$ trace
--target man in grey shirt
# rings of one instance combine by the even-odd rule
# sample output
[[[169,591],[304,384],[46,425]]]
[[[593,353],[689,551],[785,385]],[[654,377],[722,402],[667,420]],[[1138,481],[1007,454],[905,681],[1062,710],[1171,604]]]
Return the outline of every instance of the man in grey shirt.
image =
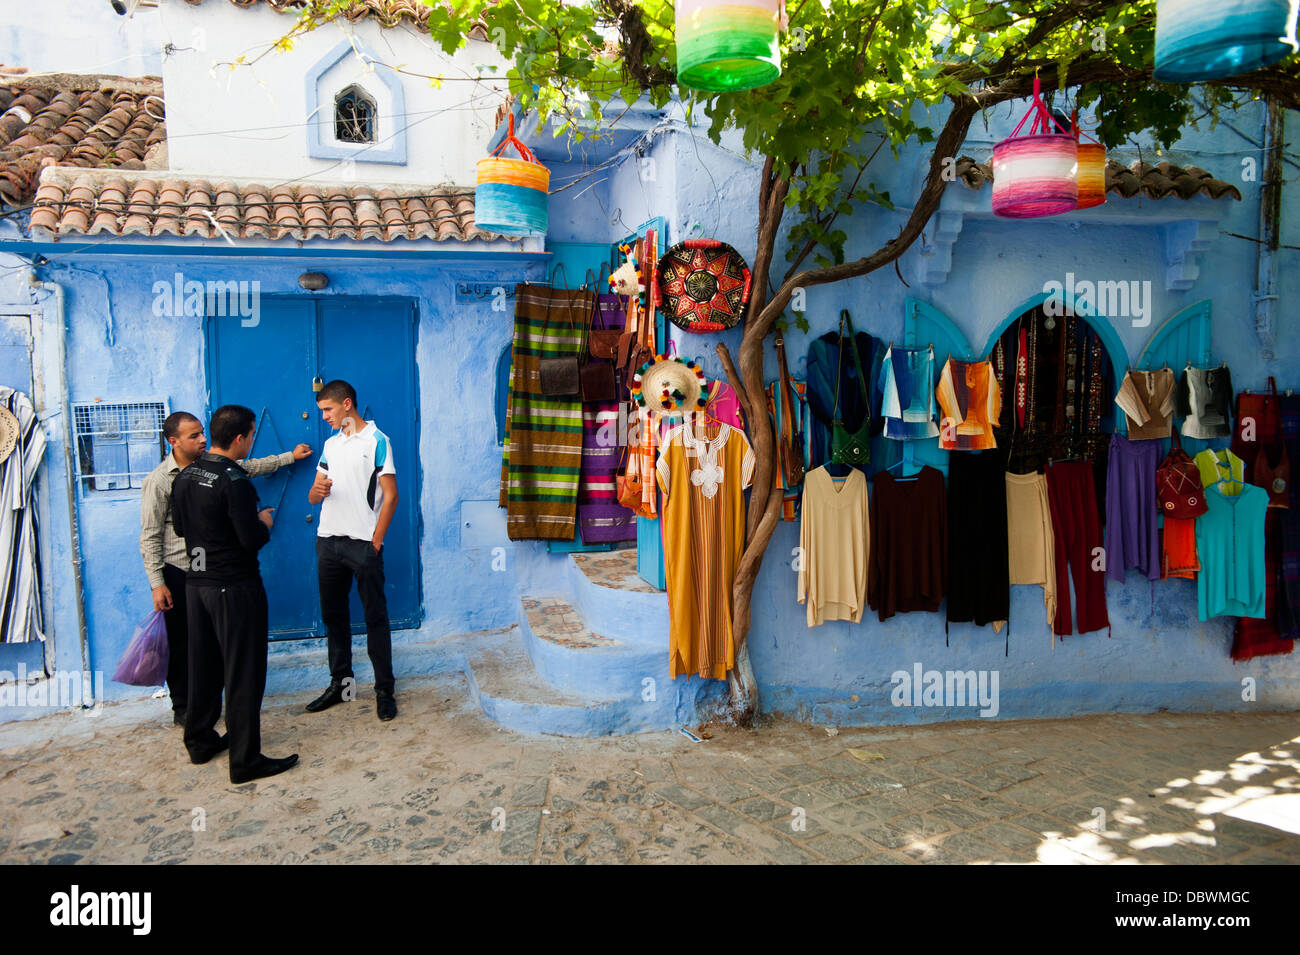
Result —
[[[202,423],[192,414],[178,410],[163,422],[163,433],[173,449],[145,479],[142,492],[140,550],[152,592],[154,610],[164,611],[169,649],[167,683],[173,706],[175,725],[184,726],[188,695],[188,637],[185,576],[190,564],[185,542],[174,530],[171,508],[171,494],[175,476],[207,450],[207,442]],[[306,444],[299,444],[293,450],[262,458],[245,460],[238,462],[251,477],[267,474],[311,455],[313,450]]]

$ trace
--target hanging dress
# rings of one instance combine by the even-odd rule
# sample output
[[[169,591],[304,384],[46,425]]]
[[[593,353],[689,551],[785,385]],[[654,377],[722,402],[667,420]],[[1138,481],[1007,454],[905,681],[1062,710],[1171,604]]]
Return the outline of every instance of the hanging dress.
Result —
[[[656,468],[656,480],[663,495],[662,523],[666,580],[670,619],[670,676],[697,674],[703,678],[724,679],[736,661],[732,624],[732,586],[744,544],[745,524],[744,490],[751,484],[755,455],[743,432],[725,423],[705,423],[697,417],[699,438],[689,424],[674,427],[663,440]]]
[[[940,448],[944,450],[988,450],[997,446],[993,431],[1001,415],[1001,393],[991,361],[967,362],[950,359],[944,365],[936,392],[941,411]]]
[[[949,559],[947,609],[947,622],[972,622],[980,626],[993,623],[997,627],[1009,617],[1009,567],[1004,455],[994,452],[951,455],[949,462],[948,498],[948,543]]]
[[[862,471],[854,469],[838,484],[823,465],[805,475],[802,498],[797,602],[807,604],[807,625],[812,628],[830,620],[860,622],[866,596],[869,552],[867,481]]]
[[[914,478],[897,479],[886,470],[875,474],[875,503],[871,510],[871,550],[868,571],[868,602],[882,622],[897,613],[915,611],[937,612],[946,593],[948,569],[946,499],[943,475],[936,469],[925,465]]]
[[[878,385],[882,395],[881,414],[884,419],[884,433],[886,437],[905,440],[922,439],[938,436],[940,430],[935,422],[934,356],[932,347],[916,348],[901,348],[890,345],[884,357]]]

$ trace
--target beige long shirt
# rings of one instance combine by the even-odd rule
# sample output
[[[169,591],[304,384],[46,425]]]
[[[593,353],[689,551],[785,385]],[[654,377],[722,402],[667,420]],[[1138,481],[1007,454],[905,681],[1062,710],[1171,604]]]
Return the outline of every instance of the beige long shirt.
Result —
[[[1057,605],[1054,536],[1046,476],[1038,473],[1020,474],[1006,473],[1007,500],[1009,584],[1038,584],[1043,587],[1047,622],[1050,629],[1054,623]]]
[[[860,622],[866,599],[869,559],[869,519],[867,482],[861,470],[854,469],[841,484],[836,484],[824,466],[807,473],[802,497],[797,601],[807,605],[807,623],[810,628],[830,620]]]
[[[142,493],[140,551],[151,589],[164,585],[163,566],[169,564],[181,570],[189,570],[189,557],[184,539],[176,534],[173,526],[170,502],[174,479],[181,469],[174,456],[170,451],[144,480]],[[294,462],[292,451],[256,459],[248,459],[238,462],[250,476],[265,475]]]

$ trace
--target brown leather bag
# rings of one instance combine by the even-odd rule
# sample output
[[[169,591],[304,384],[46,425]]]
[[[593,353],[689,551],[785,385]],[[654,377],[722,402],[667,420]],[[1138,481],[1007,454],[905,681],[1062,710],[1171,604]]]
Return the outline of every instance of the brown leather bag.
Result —
[[[628,326],[635,326],[633,331],[623,333],[620,339],[615,365],[623,371],[624,381],[630,384],[643,365],[654,359],[654,354],[646,342],[647,337],[645,327],[649,317],[641,312],[638,300],[630,296],[628,310]]]
[[[595,297],[592,320],[589,324],[588,339],[588,351],[593,358],[611,361],[616,360],[620,340],[623,334],[623,329],[606,327],[605,315],[610,311],[616,311],[622,308],[621,297],[608,291],[608,281],[601,285],[600,277],[608,274],[608,264],[602,264],[601,270],[594,275],[589,269],[587,275],[591,278]]]
[[[805,476],[803,453],[804,442],[801,429],[798,424],[798,404],[788,369],[784,347],[783,337],[779,331],[775,339],[780,378],[779,384],[781,399],[781,433],[776,436],[780,448],[783,483],[787,490],[801,485]]]
[[[586,337],[576,354],[538,359],[540,393],[550,397],[578,397],[581,392],[581,367]],[[580,321],[585,334],[586,325],[581,314],[575,322],[575,314],[585,297],[581,290],[574,292],[567,289],[569,298],[564,308],[564,315],[570,332],[577,331]],[[548,299],[544,328],[550,334],[552,319],[552,306],[559,288],[555,283],[555,274],[552,278],[552,294]],[[557,272],[562,271],[562,266],[557,266]]]
[[[589,361],[581,367],[580,376],[581,394],[583,402],[610,402],[616,400],[617,396],[615,369],[613,364],[603,361]]]

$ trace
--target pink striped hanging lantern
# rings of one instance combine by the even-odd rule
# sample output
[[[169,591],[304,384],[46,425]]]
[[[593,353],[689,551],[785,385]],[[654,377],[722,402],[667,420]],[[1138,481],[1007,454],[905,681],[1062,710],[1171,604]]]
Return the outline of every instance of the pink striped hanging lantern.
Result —
[[[1030,218],[1054,215],[1076,209],[1078,200],[1077,163],[1078,148],[1074,136],[1059,126],[1042,100],[1040,80],[1035,76],[1031,106],[1010,137],[998,143],[993,151],[993,212],[1000,217]],[[1021,131],[1032,115],[1033,120],[1027,135],[1021,135]]]
[[[1077,179],[1078,185],[1077,208],[1082,209],[1094,207],[1106,203],[1106,189],[1105,172],[1107,159],[1105,147],[1082,130],[1077,123],[1077,109],[1072,117],[1072,130],[1077,142]]]

